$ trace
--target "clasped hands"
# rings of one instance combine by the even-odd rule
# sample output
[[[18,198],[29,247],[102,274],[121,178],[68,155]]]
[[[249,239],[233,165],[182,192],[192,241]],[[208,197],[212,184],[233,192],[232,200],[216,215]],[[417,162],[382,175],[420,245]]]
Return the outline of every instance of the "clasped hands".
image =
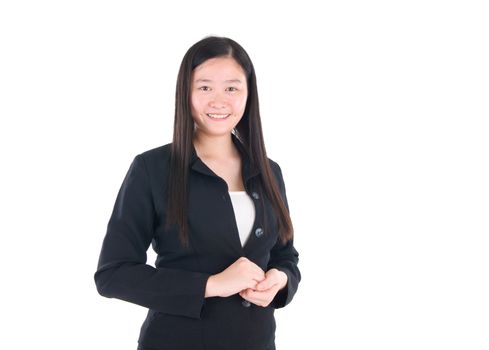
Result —
[[[278,291],[286,286],[288,277],[285,273],[274,268],[272,268],[265,273],[265,278],[260,282],[256,284],[255,288],[248,288],[238,293],[244,299],[250,302],[259,306],[266,307],[271,303]]]
[[[287,283],[287,276],[283,271],[273,268],[265,272],[257,265],[245,257],[241,257],[222,272],[215,275],[210,276],[206,286],[205,297],[210,297],[214,296],[227,297],[237,293],[244,299],[258,306],[266,307],[271,303],[278,291],[285,287]]]

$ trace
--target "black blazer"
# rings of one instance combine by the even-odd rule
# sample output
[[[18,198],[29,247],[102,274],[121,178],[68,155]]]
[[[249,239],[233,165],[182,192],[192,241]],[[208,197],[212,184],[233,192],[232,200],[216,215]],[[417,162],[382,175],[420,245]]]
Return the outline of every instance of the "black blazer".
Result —
[[[266,197],[260,187],[259,170],[251,165],[250,159],[245,149],[236,137],[232,135],[233,141],[240,153],[242,160],[242,175],[246,192],[253,198],[256,213],[252,233],[243,248],[242,247],[226,182],[205,165],[196,154],[194,147],[189,175],[189,205],[188,212],[189,234],[189,249],[183,249],[175,225],[165,231],[167,184],[169,173],[170,143],[144,152],[135,157],[119,190],[107,228],[94,278],[98,292],[105,297],[120,299],[149,308],[147,316],[142,325],[138,342],[145,346],[158,349],[213,350],[259,350],[274,349],[275,327],[274,310],[285,306],[292,300],[301,277],[298,267],[298,254],[291,241],[284,245],[278,239],[276,217]],[[225,298],[218,297],[204,298],[206,283],[209,276],[221,272],[241,256],[245,256],[266,271],[275,267],[288,275],[288,285],[278,292],[271,304],[267,307],[256,306],[243,299],[238,294]],[[279,165],[269,160],[288,208],[284,183]],[[146,253],[150,243],[157,254],[156,268],[146,264],[147,258]]]

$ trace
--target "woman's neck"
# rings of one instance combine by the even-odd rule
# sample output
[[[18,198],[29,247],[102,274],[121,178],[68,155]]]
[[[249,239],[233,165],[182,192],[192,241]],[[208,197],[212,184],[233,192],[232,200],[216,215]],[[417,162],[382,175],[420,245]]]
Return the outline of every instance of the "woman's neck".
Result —
[[[197,154],[200,158],[211,159],[228,159],[237,156],[237,151],[234,146],[231,133],[226,135],[216,136],[210,136],[196,131],[194,135],[193,143],[196,150]]]

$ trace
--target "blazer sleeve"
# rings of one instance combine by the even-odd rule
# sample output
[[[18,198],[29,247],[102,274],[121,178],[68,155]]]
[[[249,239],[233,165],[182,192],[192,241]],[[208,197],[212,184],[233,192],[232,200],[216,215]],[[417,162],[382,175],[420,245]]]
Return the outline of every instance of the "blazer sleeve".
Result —
[[[290,303],[298,288],[298,285],[301,279],[301,274],[298,267],[299,255],[293,244],[293,239],[284,244],[278,239],[270,254],[270,260],[268,264],[268,269],[275,268],[286,273],[288,278],[287,285],[277,293],[271,304],[276,309],[281,308]],[[287,209],[289,209],[284,182],[281,169],[279,165],[275,163],[278,182],[282,197],[284,200]]]
[[[205,291],[207,280],[210,275],[197,272],[166,268],[155,268],[146,264],[147,258],[146,253],[153,239],[154,225],[156,218],[156,213],[152,195],[149,177],[142,154],[136,156],[131,164],[118,193],[103,242],[96,272],[94,278],[97,289],[100,295],[110,298],[116,298],[133,303],[165,313],[196,318],[200,318],[205,296]]]

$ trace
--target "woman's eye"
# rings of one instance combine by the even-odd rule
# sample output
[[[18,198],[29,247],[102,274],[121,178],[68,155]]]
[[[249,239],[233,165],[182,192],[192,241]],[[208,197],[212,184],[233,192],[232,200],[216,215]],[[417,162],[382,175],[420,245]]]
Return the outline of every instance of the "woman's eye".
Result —
[[[203,86],[199,88],[200,90],[205,91],[209,91],[209,87],[207,86]]]
[[[229,89],[228,87],[229,91],[236,91],[238,90],[234,87],[229,87]]]

